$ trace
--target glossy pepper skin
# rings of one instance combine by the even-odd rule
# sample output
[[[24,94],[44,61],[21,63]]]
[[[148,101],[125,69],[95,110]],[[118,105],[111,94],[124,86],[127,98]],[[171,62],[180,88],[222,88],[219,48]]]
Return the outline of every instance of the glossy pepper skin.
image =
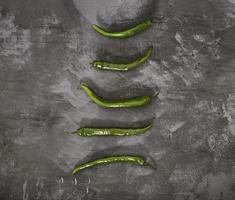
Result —
[[[123,39],[130,37],[146,30],[151,27],[153,23],[152,22],[151,20],[148,20],[141,23],[134,27],[130,28],[130,29],[119,32],[110,32],[106,30],[105,30],[99,26],[94,24],[92,26],[98,33],[106,37],[114,38],[118,38]]]
[[[92,91],[89,87],[82,83],[80,86],[84,91],[90,98],[93,102],[102,107],[107,108],[123,108],[138,107],[146,105],[150,103],[152,99],[150,96],[146,95],[129,99],[128,99],[108,100],[98,96]]]
[[[77,134],[84,137],[102,136],[132,136],[141,134],[146,132],[150,129],[152,128],[152,124],[149,125],[145,127],[137,128],[89,128],[87,127],[78,129],[77,131],[73,132],[73,134]]]
[[[115,156],[107,157],[99,159],[82,164],[74,168],[73,172],[72,170],[72,175],[73,175],[85,169],[93,167],[97,165],[111,164],[114,163],[134,163],[140,165],[144,165],[145,163],[145,162],[144,158],[137,156],[121,155],[123,156]]]
[[[113,63],[105,61],[94,61],[92,64],[93,67],[99,69],[105,70],[118,71],[128,71],[133,70],[142,65],[147,61],[152,54],[153,48],[154,47],[149,47],[147,51],[140,57],[135,60],[132,61],[128,63]]]

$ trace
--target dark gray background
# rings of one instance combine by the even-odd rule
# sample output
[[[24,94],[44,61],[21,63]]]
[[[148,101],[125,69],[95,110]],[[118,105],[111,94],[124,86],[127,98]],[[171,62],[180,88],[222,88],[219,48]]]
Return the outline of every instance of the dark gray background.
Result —
[[[0,200],[60,200],[138,200],[235,200],[235,195],[235,77],[235,0],[73,0],[0,0]],[[99,94],[107,98],[121,98],[144,94],[151,94],[160,90],[159,98],[155,98],[152,104],[143,108],[112,110],[100,108],[91,102],[79,87],[81,80],[87,83]],[[122,138],[81,138],[77,136],[64,134],[64,130],[72,131],[82,126],[131,126],[135,127],[145,125],[154,120],[154,128],[146,134],[138,137]],[[143,155],[157,170],[126,164],[117,164],[87,170],[74,177],[69,174],[75,165],[88,160],[115,154]],[[133,72],[119,73],[94,70],[89,63],[95,59],[105,59],[122,62],[128,61],[141,55],[151,44],[154,48],[154,54],[146,64]],[[107,39],[94,32],[90,27],[93,22],[111,30],[121,30],[135,25],[148,18],[152,18],[155,23],[151,29],[137,36],[124,40]]]

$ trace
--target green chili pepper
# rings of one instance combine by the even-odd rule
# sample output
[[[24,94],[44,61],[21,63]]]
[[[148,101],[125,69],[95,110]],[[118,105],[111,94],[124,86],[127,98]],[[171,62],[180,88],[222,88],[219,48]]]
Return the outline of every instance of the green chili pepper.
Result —
[[[81,136],[87,137],[98,136],[129,136],[138,135],[144,133],[150,129],[152,128],[152,124],[149,125],[145,127],[137,128],[86,128],[81,128],[74,132],[71,133],[76,134],[77,134]]]
[[[142,32],[146,30],[150,27],[151,27],[153,23],[152,22],[151,20],[146,20],[148,21],[143,22],[138,25],[127,30],[126,30],[119,32],[110,32],[103,29],[97,25],[93,24],[92,26],[97,32],[106,37],[115,38],[120,38],[122,39],[127,38],[131,36],[136,35],[138,33]]]
[[[138,67],[143,64],[148,60],[152,53],[153,49],[153,47],[149,47],[147,51],[140,57],[135,60],[128,63],[113,63],[105,61],[94,61],[92,64],[92,66],[96,68],[105,70],[120,71],[127,71],[136,69]]]
[[[145,160],[141,157],[137,156],[128,156],[122,155],[124,156],[115,156],[107,157],[99,159],[89,162],[82,164],[74,168],[73,172],[72,170],[72,175],[73,175],[87,168],[90,168],[94,166],[99,165],[115,163],[120,163],[124,162],[135,163],[139,165],[143,165],[145,164]]]
[[[96,95],[89,87],[84,84],[81,84],[81,87],[84,91],[90,98],[93,102],[102,107],[109,108],[123,108],[136,107],[143,106],[151,102],[152,98],[151,97],[146,95],[138,97],[135,97],[131,99],[127,99],[109,100],[103,99],[103,98]]]

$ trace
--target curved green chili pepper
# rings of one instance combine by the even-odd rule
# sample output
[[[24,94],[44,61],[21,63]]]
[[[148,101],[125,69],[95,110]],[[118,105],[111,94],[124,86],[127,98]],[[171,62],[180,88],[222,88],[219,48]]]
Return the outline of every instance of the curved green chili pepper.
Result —
[[[74,168],[73,172],[72,170],[72,175],[73,175],[87,168],[90,168],[94,166],[99,165],[115,163],[120,163],[124,162],[135,163],[139,165],[143,165],[145,164],[145,160],[141,157],[137,156],[128,156],[122,155],[124,156],[115,156],[107,157],[99,159],[89,162],[82,164]]]
[[[84,91],[90,98],[93,102],[102,107],[109,108],[123,108],[136,107],[143,106],[151,102],[152,98],[151,97],[146,95],[138,97],[135,97],[131,99],[127,99],[109,100],[103,99],[103,98],[96,95],[89,87],[84,84],[81,84],[81,87]]]
[[[140,57],[135,60],[128,63],[113,63],[105,61],[94,61],[92,64],[92,66],[96,68],[105,70],[120,71],[127,71],[136,69],[138,67],[143,64],[148,60],[152,53],[153,49],[153,47],[149,47],[147,51]]]
[[[148,21],[143,22],[136,26],[124,31],[118,32],[109,32],[103,29],[97,25],[93,24],[92,26],[97,32],[106,37],[115,38],[120,38],[122,39],[127,38],[131,36],[136,35],[138,33],[142,32],[146,30],[150,27],[151,27],[153,23],[152,22],[151,20],[146,20]]]
[[[87,137],[98,136],[129,136],[138,135],[146,132],[150,129],[152,128],[152,124],[149,125],[145,127],[137,128],[86,128],[81,128],[74,132],[73,133],[73,134],[77,134],[81,136]]]

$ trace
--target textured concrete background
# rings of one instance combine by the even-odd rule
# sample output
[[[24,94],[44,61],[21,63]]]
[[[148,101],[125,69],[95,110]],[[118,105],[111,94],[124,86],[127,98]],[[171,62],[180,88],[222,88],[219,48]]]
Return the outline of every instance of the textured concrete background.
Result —
[[[7,200],[115,200],[235,200],[235,40],[235,0],[229,0],[65,0],[0,0],[0,200]],[[160,90],[160,96],[150,105],[145,108],[112,110],[103,109],[90,102],[88,98],[78,86],[81,81],[88,83],[101,95],[108,98],[130,97],[140,94],[151,94]],[[81,138],[77,136],[64,134],[63,130],[72,131],[81,126],[142,126],[153,120],[155,127],[144,136],[125,138]],[[70,172],[76,164],[107,155],[123,154],[144,155],[158,170],[126,164],[118,164],[86,170],[77,176],[71,177]],[[89,64],[92,60],[100,58],[115,61],[128,61],[144,52],[149,45],[154,45],[154,56],[143,66],[134,72],[118,73],[94,70]],[[124,41],[108,39],[100,36],[91,29],[91,23],[96,23],[113,30],[118,30],[135,25],[147,18],[153,18],[156,23],[151,29],[139,35]]]

